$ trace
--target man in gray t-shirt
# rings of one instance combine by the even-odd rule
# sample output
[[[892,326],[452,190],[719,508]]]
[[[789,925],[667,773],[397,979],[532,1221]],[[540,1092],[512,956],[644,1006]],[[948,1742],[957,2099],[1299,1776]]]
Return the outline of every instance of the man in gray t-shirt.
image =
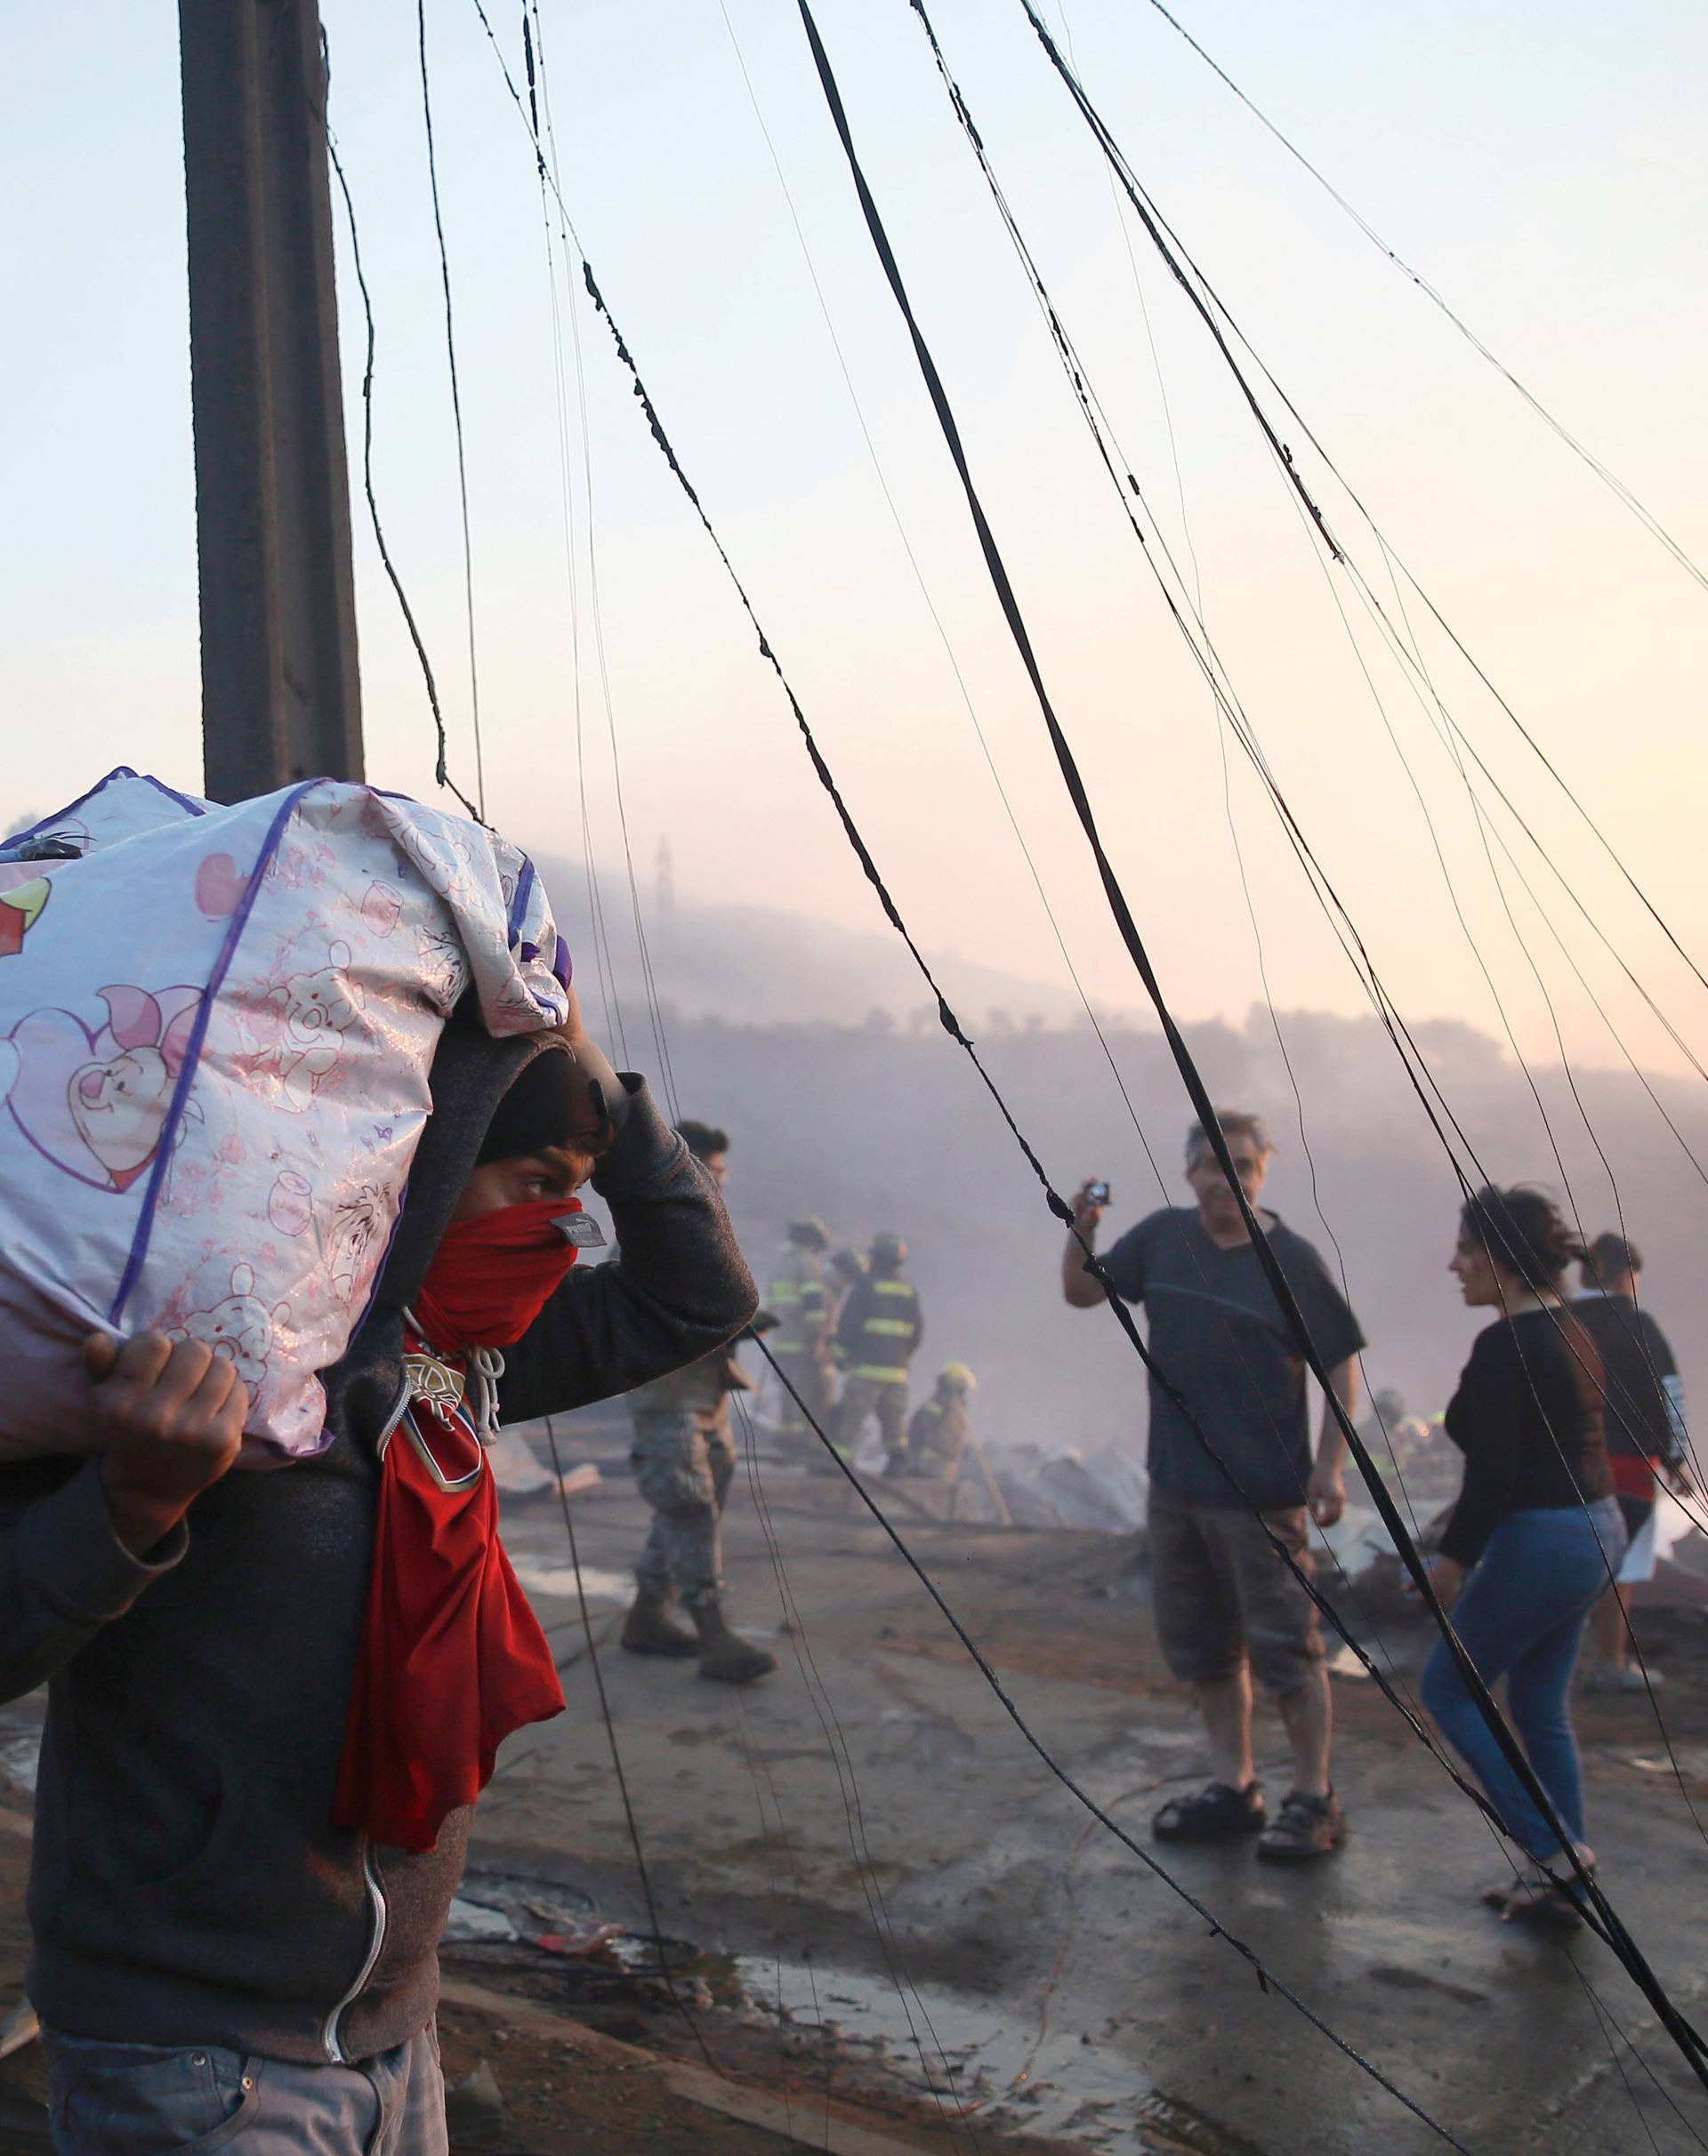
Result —
[[[1332,1710],[1317,1610],[1269,1540],[1278,1540],[1307,1576],[1312,1572],[1309,1524],[1331,1525],[1344,1509],[1343,1439],[1327,1403],[1313,1462],[1305,1364],[1246,1229],[1243,1213],[1201,1128],[1188,1134],[1186,1172],[1196,1205],[1157,1211],[1121,1236],[1102,1261],[1118,1295],[1145,1307],[1150,1351],[1176,1397],[1153,1375],[1149,1389],[1150,1551],[1158,1636],[1172,1671],[1196,1686],[1211,1747],[1214,1779],[1201,1793],[1164,1804],[1153,1824],[1158,1838],[1205,1840],[1257,1831],[1259,1854],[1282,1861],[1314,1858],[1339,1846],[1345,1822],[1329,1779]],[[1362,1333],[1315,1248],[1270,1214],[1259,1215],[1342,1406],[1356,1412]],[[1293,1785],[1271,1824],[1253,1769],[1253,1671],[1278,1704],[1293,1754]],[[1071,1306],[1095,1307],[1106,1291],[1086,1270],[1081,1238],[1094,1244],[1107,1193],[1090,1183],[1080,1191],[1063,1262],[1063,1293]],[[1255,1208],[1273,1148],[1261,1117],[1231,1110],[1217,1112],[1246,1200]]]

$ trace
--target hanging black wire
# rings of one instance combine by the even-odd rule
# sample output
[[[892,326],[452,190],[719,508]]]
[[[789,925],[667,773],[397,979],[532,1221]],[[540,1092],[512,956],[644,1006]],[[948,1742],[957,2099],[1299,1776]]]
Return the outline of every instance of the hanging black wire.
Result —
[[[842,825],[887,918],[900,937],[937,1000],[939,1020],[971,1060],[993,1102],[1047,1195],[1051,1210],[1064,1222],[1071,1222],[1071,1209],[1053,1187],[1039,1159],[987,1071],[972,1042],[964,1032],[939,988],[928,962],[906,926],[850,815],[833,775],[819,751],[809,722],[761,623],[731,560],[678,458],[654,405],[642,382],[631,353],[605,301],[578,240],[575,242],[581,254],[583,279],[600,315],[607,321],[623,364],[628,368],[637,401],[640,402],[650,432],[698,516],[740,599],[757,636],[761,654],[778,679],[816,772],[835,808]],[[1501,1717],[1448,1623],[1409,1535],[1394,1508],[1366,1449],[1343,1416],[1341,1418],[1349,1444],[1378,1501],[1379,1509],[1383,1509],[1383,1518],[1416,1584],[1444,1636],[1447,1638],[1470,1694],[1476,1701],[1508,1760],[1546,1817],[1552,1810],[1528,1763]],[[1571,1851],[1574,1865],[1588,1895],[1593,1912],[1590,1921],[1599,1929],[1605,1926],[1609,1943],[1614,1943],[1692,2064],[1693,2069],[1708,2080],[1708,2069],[1703,2068],[1691,2047],[1699,2041],[1661,1988],[1591,1876],[1583,1872]],[[528,114],[479,0],[472,2],[491,42],[518,114],[533,138]],[[1202,1095],[1201,1118],[1220,1146],[1221,1163],[1237,1189],[1237,1179],[1233,1174],[1207,1095]],[[1132,1344],[1143,1356],[1144,1348],[1130,1315],[1116,1298],[1110,1298],[1116,1316],[1128,1330]],[[1398,1038],[1406,1039],[1410,1054],[1416,1054],[1406,1034],[1403,1022],[1382,998],[1384,1021]],[[1307,1363],[1321,1383],[1324,1380],[1314,1347],[1301,1319],[1299,1328],[1307,1349]],[[1165,1036],[1171,1036],[1171,1046],[1177,1042],[1184,1054],[1184,1044],[1165,1003],[1160,1007]],[[1413,1077],[1427,1111],[1440,1128],[1435,1111],[1424,1089],[1427,1082],[1426,1071],[1422,1078]],[[1346,922],[1346,929],[1366,966],[1367,958],[1343,909],[1334,903]],[[817,44],[816,28],[803,4],[802,12],[812,41]],[[557,198],[571,238],[575,229],[559,192]],[[1284,1276],[1279,1284],[1284,1308],[1293,1301]],[[1266,1249],[1260,1223],[1253,1239],[1261,1251]],[[1301,845],[1302,836],[1287,813],[1290,831]],[[1094,1256],[1088,1252],[1088,1269],[1097,1270]],[[980,510],[974,519],[987,535]],[[1474,1791],[1468,1791],[1483,1809],[1485,1801]],[[1119,886],[1115,884],[1112,903],[1119,899]],[[1084,816],[1090,817],[1090,801],[1084,801]],[[1378,982],[1374,984],[1374,993],[1384,996]],[[850,144],[844,144],[858,172]],[[1059,747],[1059,757],[1067,750],[1065,741]],[[839,109],[839,101],[833,99],[833,110]],[[1379,1681],[1381,1674],[1366,1663]],[[970,479],[963,479],[971,495]],[[1084,800],[1083,786],[1079,789],[1079,800]],[[1312,863],[1312,873],[1320,875]],[[917,348],[921,342],[914,329]],[[1269,1253],[1271,1265],[1274,1253]]]
[[[1069,797],[1087,841],[1116,925],[1155,1010],[1201,1125],[1241,1210],[1248,1235],[1289,1330],[1338,1423],[1414,1583],[1441,1631],[1459,1675],[1508,1763],[1558,1838],[1579,1889],[1602,1919],[1610,1943],[1656,2008],[1699,2079],[1708,2087],[1708,2050],[1679,2011],[1582,1857],[1438,1600],[1429,1571],[1357,1430],[1335,1396],[1307,1321],[1258,1216],[1245,1196],[1202,1075],[1168,1004],[1118,878],[1103,845],[1083,777],[1051,704],[1003,559],[980,501],[940,376],[911,306],[887,233],[860,165],[833,69],[807,0],[796,0],[824,95],[848,162],[870,236],[908,334],[947,446],[955,465],[993,586],[1036,698]]]
[[[1626,483],[1578,438],[1462,318],[1430,280],[1406,261],[1250,96],[1161,0],[1148,0],[1152,6],[1285,151],[1323,189],[1374,246],[1430,302],[1472,349],[1493,367],[1697,583],[1708,591],[1708,576]]]
[[[1231,313],[1139,181],[1119,146],[1030,0],[1019,0],[1032,28],[1171,273],[1184,286],[1200,316],[1213,318],[1211,326],[1218,349],[1229,357],[1229,342],[1215,326],[1221,323],[1254,364],[1431,616],[1589,830],[1670,945],[1705,989],[1708,980],[1589,811],[1513,707],[1480,665],[1376,524],[1371,513],[1294,403],[1245,335]],[[1313,510],[1312,519],[1333,559],[1358,574]],[[1256,400],[1249,380],[1229,356],[1229,365],[1248,405]],[[1277,437],[1266,416],[1259,421],[1266,440],[1273,446]],[[1281,458],[1298,491],[1290,451]],[[1475,750],[1470,752],[1494,783]]]
[[[1051,1774],[1097,1821],[1210,1927],[1212,1935],[1221,1937],[1249,1965],[1261,1987],[1282,1997],[1340,2051],[1451,2147],[1463,2151],[1466,2146],[1333,2030],[1257,1956],[1253,1949],[1229,1930],[1140,1843],[1134,1839],[1084,1789],[1042,1741],[1003,1686],[1001,1678],[858,1476],[838,1452],[834,1442],[761,1337],[757,1345],[777,1380],[856,1494],[923,1587],[1011,1720]]]
[[[700,2024],[676,1985],[670,1967],[669,1945],[661,1926],[639,1823],[619,1747],[586,1596],[571,1504],[564,1487],[563,1470],[552,1416],[544,1417],[556,1490],[569,1548],[589,1664],[597,1693],[600,1709],[657,1960],[657,1971],[673,2007],[688,2029],[705,2064],[721,2077],[721,2071],[709,2048]]]
[[[465,441],[457,365],[450,265],[441,211],[435,141],[427,40],[426,0],[417,0],[417,40],[423,119],[431,194],[444,300],[445,336],[455,445],[463,559],[469,679],[478,804],[484,821],[486,801],[471,521]]]
[[[434,673],[416,619],[387,543],[376,497],[373,461],[375,328],[371,296],[364,271],[352,196],[329,122],[326,125],[328,157],[343,203],[354,269],[364,312],[366,345],[362,392],[364,421],[363,448],[364,490],[372,528],[382,563],[397,599],[421,669],[437,739],[436,782],[452,792],[476,822],[483,821],[479,809],[448,775],[447,730]],[[322,28],[323,67],[329,93],[331,76],[329,44]]]
[[[764,118],[727,5],[720,0],[721,11],[753,109],[782,190],[826,326],[883,496],[905,552],[947,656],[990,775],[1025,862],[1070,979],[1097,1042],[1108,1065],[1160,1193],[1167,1193],[1163,1175],[1107,1034],[1092,1005],[1073,959],[1006,786],[1003,783],[945,626],[934,603],[916,555],[910,542],[862,408],[804,233],[777,152]],[[981,163],[1044,308],[1075,383],[1084,401],[1088,385],[1066,340],[1059,319],[1050,302],[1035,267],[997,187],[958,92],[951,81],[949,85],[959,114],[968,126],[979,150]],[[1271,998],[1268,999],[1269,1013],[1290,1076],[1293,1069]],[[947,70],[929,21],[925,21],[922,9],[921,17],[947,82]],[[1398,1478],[1415,1526],[1417,1519],[1401,1475]],[[1310,1162],[1313,1193],[1316,1187],[1316,1171],[1308,1139],[1305,1144],[1306,1157]],[[1231,1327],[1227,1335],[1236,1352],[1242,1352]],[[1301,1135],[1304,1138],[1302,1100],[1299,1100]],[[1088,408],[1087,413],[1096,435],[1098,423]],[[1347,1269],[1341,1259],[1341,1268],[1343,1283]],[[1293,1080],[1293,1091],[1298,1098],[1297,1081]],[[1175,461],[1178,479],[1179,463],[1177,451]],[[1184,521],[1184,498],[1182,490],[1181,504]],[[1255,934],[1256,921],[1253,910],[1253,921]],[[1224,781],[1227,775],[1224,752]],[[1169,431],[1172,441],[1172,420]]]

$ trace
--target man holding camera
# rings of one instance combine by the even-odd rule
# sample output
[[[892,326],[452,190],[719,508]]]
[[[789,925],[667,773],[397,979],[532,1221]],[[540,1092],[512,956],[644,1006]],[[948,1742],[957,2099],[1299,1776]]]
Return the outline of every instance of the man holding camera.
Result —
[[[1346,1822],[1330,1782],[1331,1701],[1317,1609],[1269,1539],[1280,1542],[1302,1573],[1312,1572],[1309,1524],[1331,1525],[1344,1510],[1343,1439],[1328,1402],[1312,1461],[1304,1364],[1251,1240],[1240,1205],[1198,1124],[1187,1139],[1186,1172],[1196,1205],[1157,1211],[1123,1235],[1101,1261],[1116,1294],[1145,1307],[1157,1374],[1149,1385],[1150,1553],[1158,1637],[1172,1673],[1195,1686],[1210,1746],[1213,1778],[1201,1792],[1165,1803],[1152,1822],[1157,1839],[1209,1841],[1256,1834],[1260,1855],[1279,1862],[1311,1861],[1339,1846]],[[1260,1216],[1345,1410],[1356,1411],[1362,1333],[1315,1248],[1267,1212]],[[1254,1773],[1252,1747],[1253,1672],[1277,1703],[1293,1756],[1293,1785],[1272,1822]],[[1093,1307],[1107,1297],[1085,1260],[1109,1197],[1108,1185],[1090,1181],[1079,1190],[1062,1267],[1063,1296],[1072,1307]],[[1246,1202],[1255,1209],[1274,1148],[1261,1116],[1229,1109],[1217,1114]]]

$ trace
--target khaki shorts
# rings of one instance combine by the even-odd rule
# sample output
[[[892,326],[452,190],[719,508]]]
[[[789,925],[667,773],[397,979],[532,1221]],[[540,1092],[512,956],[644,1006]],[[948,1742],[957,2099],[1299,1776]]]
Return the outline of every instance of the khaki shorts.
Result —
[[[1285,1696],[1308,1680],[1325,1653],[1317,1608],[1264,1533],[1266,1525],[1309,1578],[1316,1574],[1304,1507],[1269,1510],[1258,1517],[1242,1508],[1211,1507],[1185,1500],[1152,1484],[1149,1495],[1148,1526],[1156,1620],[1164,1655],[1172,1674],[1184,1683],[1215,1683],[1233,1677],[1247,1657],[1259,1683],[1273,1696]]]

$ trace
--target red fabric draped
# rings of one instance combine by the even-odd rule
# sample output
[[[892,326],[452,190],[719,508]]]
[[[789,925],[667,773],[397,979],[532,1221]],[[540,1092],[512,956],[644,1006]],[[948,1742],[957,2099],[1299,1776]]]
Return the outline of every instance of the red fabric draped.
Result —
[[[416,1399],[407,1408],[384,1452],[367,1620],[352,1685],[333,1822],[412,1852],[431,1849],[446,1815],[474,1800],[490,1778],[499,1744],[514,1729],[560,1713],[566,1705],[549,1645],[498,1538],[498,1496],[468,1406]],[[577,1251],[550,1222],[580,1206],[561,1201],[509,1208],[449,1230],[420,1299],[422,1326],[448,1364],[462,1361],[454,1349],[508,1344],[520,1338],[573,1264]],[[423,1343],[409,1338],[406,1351],[419,1354]]]

